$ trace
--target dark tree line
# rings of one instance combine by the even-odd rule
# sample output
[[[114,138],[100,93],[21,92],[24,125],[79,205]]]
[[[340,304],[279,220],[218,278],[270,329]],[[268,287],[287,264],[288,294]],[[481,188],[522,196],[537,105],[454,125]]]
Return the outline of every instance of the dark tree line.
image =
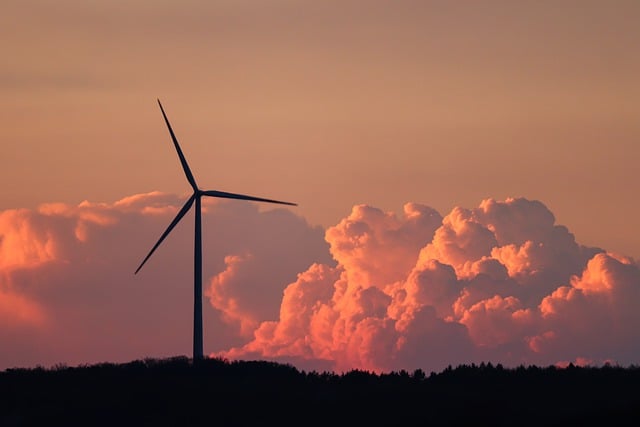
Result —
[[[145,359],[122,364],[107,363],[74,367],[58,366],[52,368],[12,369],[0,372],[0,426],[54,425],[113,426],[180,426],[329,425],[390,426],[487,425],[496,426],[563,425],[640,425],[640,367],[579,367],[571,365],[567,368],[524,366],[509,369],[488,363],[449,367],[441,372],[427,374],[421,370],[392,372],[380,374],[359,370],[339,374],[331,372],[301,371],[290,365],[264,361],[232,361],[209,359],[196,363],[185,357],[166,359]]]

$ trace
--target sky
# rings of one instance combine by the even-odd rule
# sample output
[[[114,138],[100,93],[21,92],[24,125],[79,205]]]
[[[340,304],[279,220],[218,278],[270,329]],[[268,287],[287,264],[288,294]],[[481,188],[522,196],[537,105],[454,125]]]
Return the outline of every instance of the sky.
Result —
[[[182,1],[6,1],[0,19],[0,123],[2,130],[0,221],[0,367],[87,363],[191,353],[193,219],[189,213],[137,276],[132,273],[190,194],[156,100],[162,102],[200,187],[296,202],[296,207],[209,200],[204,218],[205,353],[228,358],[273,358],[309,368],[384,370],[406,368],[438,369],[451,364],[488,359],[508,363],[639,362],[640,339],[632,327],[640,301],[638,163],[640,156],[640,4],[635,1],[296,1],[292,0]]]

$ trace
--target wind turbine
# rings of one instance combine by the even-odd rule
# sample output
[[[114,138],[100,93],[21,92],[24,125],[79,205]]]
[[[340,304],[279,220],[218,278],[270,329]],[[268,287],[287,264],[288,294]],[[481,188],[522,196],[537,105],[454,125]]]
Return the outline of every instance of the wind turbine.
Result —
[[[195,227],[194,250],[194,294],[193,357],[194,361],[203,359],[202,297],[202,248],[201,225],[201,197],[205,196],[263,202],[297,206],[297,204],[288,202],[214,190],[201,190],[198,186],[185,158],[159,99],[158,103],[172,139],[186,177],[193,190],[192,194],[144,259],[133,274],[137,274],[156,249],[184,216],[195,202]]]

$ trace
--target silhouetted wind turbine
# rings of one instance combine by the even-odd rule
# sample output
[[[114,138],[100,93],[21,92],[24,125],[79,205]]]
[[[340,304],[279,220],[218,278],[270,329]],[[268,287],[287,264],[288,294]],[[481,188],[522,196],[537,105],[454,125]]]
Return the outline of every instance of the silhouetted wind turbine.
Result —
[[[201,227],[201,197],[205,196],[255,201],[297,206],[297,204],[293,203],[213,190],[203,190],[199,189],[181,149],[160,101],[158,98],[158,103],[172,139],[186,177],[193,190],[193,194],[189,198],[136,270],[134,274],[138,272],[166,237],[189,210],[195,201],[195,228],[194,251],[194,304],[193,347],[193,360],[199,360],[203,359],[202,300],[202,250]]]

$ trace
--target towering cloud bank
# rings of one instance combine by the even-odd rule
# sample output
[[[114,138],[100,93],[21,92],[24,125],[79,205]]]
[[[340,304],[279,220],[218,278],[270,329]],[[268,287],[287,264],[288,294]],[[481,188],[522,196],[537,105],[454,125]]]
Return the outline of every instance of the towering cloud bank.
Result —
[[[357,204],[346,218],[324,231],[284,208],[260,212],[256,204],[221,200],[208,203],[203,214],[204,274],[206,280],[205,347],[213,356],[244,359],[255,358],[294,363],[306,369],[439,370],[449,365],[486,361],[508,365],[568,363],[637,363],[640,358],[640,314],[640,267],[628,257],[580,245],[566,227],[556,224],[553,213],[541,202],[519,198],[500,201],[487,198],[474,208],[455,207],[445,216],[426,206],[408,202],[400,215]],[[184,202],[180,197],[158,193],[134,195],[114,203],[46,204],[35,210],[8,210],[0,213],[0,368],[41,364],[117,361],[191,353],[193,231],[188,221],[176,228],[136,277],[132,272]]]
[[[314,264],[285,289],[278,320],[264,322],[255,330],[253,341],[217,354],[229,358],[295,358],[330,361],[334,369],[345,370],[356,368],[378,371],[420,368],[438,370],[450,364],[489,361],[508,364],[599,363],[610,361],[623,364],[636,363],[640,357],[638,325],[640,300],[640,269],[632,259],[578,244],[566,227],[555,224],[554,215],[540,202],[520,198],[501,201],[486,199],[473,209],[457,207],[444,217],[426,206],[407,204],[401,217],[366,206],[355,206],[350,215],[324,233],[337,266]]]

